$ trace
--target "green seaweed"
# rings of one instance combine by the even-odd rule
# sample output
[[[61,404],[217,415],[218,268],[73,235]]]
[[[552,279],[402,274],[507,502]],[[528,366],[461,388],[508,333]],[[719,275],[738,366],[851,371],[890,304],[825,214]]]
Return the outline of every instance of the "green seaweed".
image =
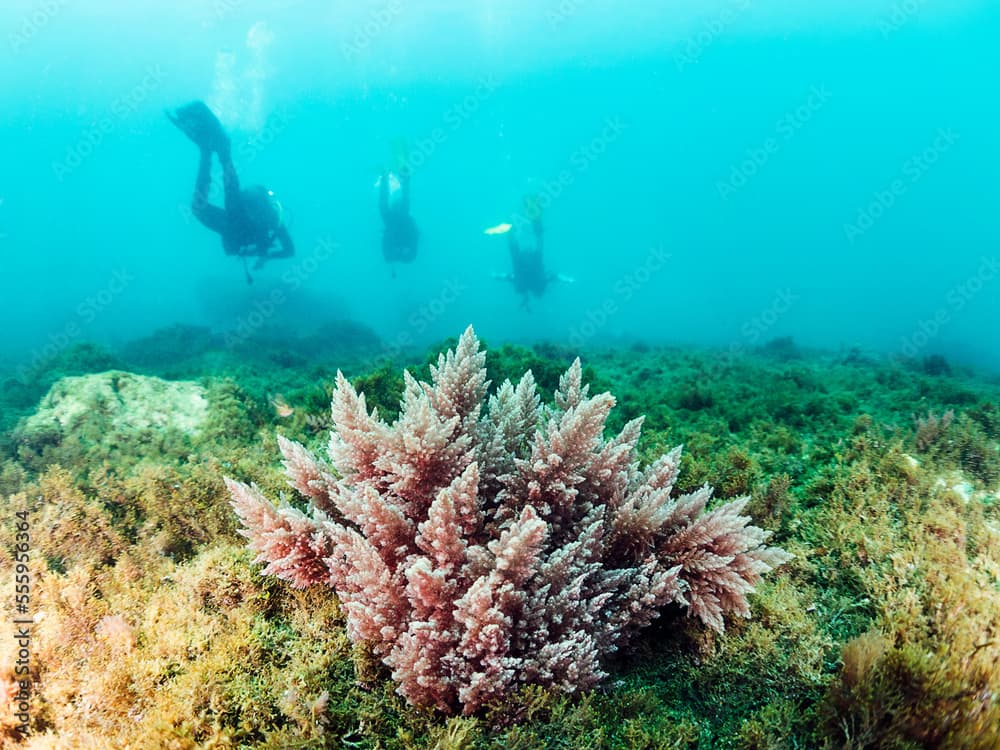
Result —
[[[337,342],[311,357],[308,341],[287,348],[268,330],[266,347],[214,348],[206,331],[177,329],[131,350],[146,374],[197,380],[208,403],[204,426],[195,434],[148,430],[109,440],[115,404],[95,401],[93,419],[68,428],[54,423],[27,433],[18,428],[61,376],[109,369],[121,360],[86,345],[39,366],[36,386],[12,379],[0,388],[7,419],[0,437],[0,503],[4,517],[26,509],[39,529],[32,559],[36,608],[46,613],[34,658],[38,690],[32,710],[35,732],[49,731],[76,746],[126,747],[417,748],[685,748],[704,750],[806,748],[993,748],[999,741],[1000,652],[994,626],[1000,618],[1000,384],[942,362],[883,362],[857,351],[830,355],[778,341],[744,354],[637,345],[627,350],[574,351],[557,345],[499,346],[486,361],[493,386],[530,368],[548,398],[566,364],[581,355],[594,390],[610,390],[619,398],[611,429],[644,415],[641,461],[684,443],[680,491],[711,483],[720,497],[750,494],[748,512],[796,557],[757,590],[751,621],[733,619],[722,636],[698,630],[676,611],[667,610],[639,642],[636,653],[606,665],[610,677],[596,690],[575,698],[530,687],[477,715],[450,720],[406,706],[380,662],[348,642],[335,597],[323,590],[296,591],[261,573],[237,533],[220,476],[248,478],[274,496],[287,491],[274,440],[275,430],[321,450],[330,424],[310,423],[305,415],[326,410],[333,376],[341,368],[384,418],[394,419],[402,385],[399,364],[423,378],[441,348],[382,357],[364,331],[338,327]],[[13,528],[0,526],[0,586],[8,588]],[[170,340],[177,350],[201,340],[188,360],[154,356]],[[12,728],[0,718],[0,739],[18,747]],[[280,396],[292,412],[284,417],[271,403]]]

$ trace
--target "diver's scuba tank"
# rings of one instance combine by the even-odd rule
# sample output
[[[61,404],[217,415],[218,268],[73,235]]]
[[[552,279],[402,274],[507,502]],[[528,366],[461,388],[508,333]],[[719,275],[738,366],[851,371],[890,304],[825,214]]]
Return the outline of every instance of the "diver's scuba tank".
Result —
[[[512,219],[510,231],[519,249],[522,253],[526,253],[539,251],[538,240],[534,227],[534,222],[520,214],[516,214]]]

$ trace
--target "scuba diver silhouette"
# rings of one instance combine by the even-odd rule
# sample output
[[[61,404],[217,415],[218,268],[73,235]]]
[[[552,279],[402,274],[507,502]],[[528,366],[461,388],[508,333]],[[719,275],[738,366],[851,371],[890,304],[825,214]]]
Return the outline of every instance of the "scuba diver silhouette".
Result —
[[[419,243],[419,230],[410,213],[410,169],[404,165],[396,174],[386,171],[381,175],[378,185],[379,194],[378,201],[380,214],[383,222],[382,251],[384,259],[389,263],[408,263],[415,259]],[[390,201],[390,190],[395,200]]]
[[[238,177],[232,160],[230,139],[216,116],[203,101],[197,100],[166,114],[168,118],[200,148],[200,160],[191,207],[193,214],[204,226],[220,235],[225,253],[242,257],[247,283],[254,281],[246,267],[247,257],[256,257],[255,270],[274,259],[291,257],[294,253],[294,244],[284,223],[281,204],[275,199],[274,194],[262,185],[255,185],[241,190]],[[213,151],[217,154],[222,167],[225,201],[224,207],[210,205],[208,195],[211,179],[211,159]],[[281,249],[272,249],[277,241]]]
[[[540,298],[545,292],[549,284],[555,281],[573,282],[570,278],[546,271],[543,258],[544,248],[544,229],[542,221],[542,209],[538,197],[528,195],[524,200],[524,214],[515,216],[510,225],[500,225],[499,230],[488,230],[492,233],[506,233],[511,261],[512,271],[508,274],[494,274],[495,278],[513,283],[515,291],[521,295],[523,308],[530,311],[530,296]]]
[[[526,242],[526,229],[516,225],[507,235],[512,267],[510,278],[514,285],[515,290],[527,300],[528,295],[539,297],[543,295],[549,283],[556,278],[554,274],[545,271],[543,259],[544,243],[544,230],[541,219],[539,216],[531,220],[531,228],[533,239],[530,243]]]

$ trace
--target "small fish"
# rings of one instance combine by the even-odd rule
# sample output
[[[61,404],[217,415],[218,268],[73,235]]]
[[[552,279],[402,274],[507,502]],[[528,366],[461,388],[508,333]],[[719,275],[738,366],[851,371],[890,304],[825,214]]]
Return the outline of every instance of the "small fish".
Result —
[[[513,226],[509,223],[502,223],[484,230],[484,234],[489,235],[500,235],[508,233]]]
[[[291,417],[294,413],[294,409],[288,405],[280,394],[271,399],[271,403],[274,408],[277,415],[282,418],[286,418]]]

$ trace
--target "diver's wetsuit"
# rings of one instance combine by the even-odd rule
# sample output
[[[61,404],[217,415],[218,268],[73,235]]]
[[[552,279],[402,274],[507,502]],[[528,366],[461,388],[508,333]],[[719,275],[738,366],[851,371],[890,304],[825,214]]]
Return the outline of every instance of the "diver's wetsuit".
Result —
[[[294,254],[294,246],[286,227],[281,222],[280,206],[275,205],[269,192],[260,185],[241,191],[237,174],[232,161],[230,140],[217,117],[203,101],[195,100],[176,109],[164,112],[168,119],[200,148],[200,160],[191,207],[194,216],[206,227],[220,235],[226,254],[244,257],[257,257],[255,269],[272,259],[289,257]],[[224,173],[225,206],[220,208],[209,203],[209,194],[213,151],[217,153]],[[280,243],[280,251],[270,252],[276,241]],[[246,273],[248,283],[252,283],[252,278]]]
[[[231,156],[228,152],[220,152],[219,156],[224,176],[225,208],[211,205],[208,199],[211,180],[211,150],[202,147],[192,206],[192,213],[204,226],[220,234],[226,254],[231,255],[259,257],[266,260],[289,257],[294,254],[294,245],[286,227],[280,224],[276,230],[262,228],[248,217],[241,194],[239,180]],[[281,251],[269,252],[276,240],[281,244]]]
[[[539,297],[543,294],[547,286],[555,277],[551,274],[546,273],[543,262],[544,232],[540,218],[532,221],[532,226],[535,237],[535,248],[531,250],[522,250],[515,232],[508,232],[508,241],[512,264],[512,279],[516,291],[525,296],[532,294]]]
[[[403,170],[399,177],[401,185],[401,198],[395,206],[389,206],[389,174],[384,174],[380,182],[379,197],[379,208],[384,226],[382,242],[382,249],[385,260],[391,262],[411,262],[415,258],[419,241],[419,231],[410,213],[410,175]]]

